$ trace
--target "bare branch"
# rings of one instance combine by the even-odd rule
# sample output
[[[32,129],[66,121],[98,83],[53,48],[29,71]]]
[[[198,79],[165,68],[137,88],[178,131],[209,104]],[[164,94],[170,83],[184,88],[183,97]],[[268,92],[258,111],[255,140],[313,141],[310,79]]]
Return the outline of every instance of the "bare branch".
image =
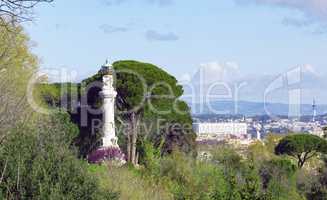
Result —
[[[0,0],[0,17],[8,20],[11,22],[18,23],[16,22],[31,21],[32,19],[33,9],[37,4],[42,3],[50,3],[54,1],[52,0]]]

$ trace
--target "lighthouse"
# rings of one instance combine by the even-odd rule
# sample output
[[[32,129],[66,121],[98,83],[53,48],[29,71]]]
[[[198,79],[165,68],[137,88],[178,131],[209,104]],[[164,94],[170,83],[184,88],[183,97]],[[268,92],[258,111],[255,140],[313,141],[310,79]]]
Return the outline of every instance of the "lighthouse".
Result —
[[[117,143],[117,139],[115,131],[115,101],[117,94],[114,87],[113,86],[113,67],[107,60],[105,64],[101,67],[100,73],[104,76],[102,77],[103,85],[102,90],[100,94],[102,96],[103,100],[103,135],[102,142],[103,142],[102,146],[103,148],[112,147],[119,147]]]
[[[115,124],[115,101],[117,94],[113,84],[114,80],[114,73],[113,66],[107,61],[102,67],[98,74],[102,76],[102,89],[100,95],[103,100],[102,113],[103,117],[102,126],[102,144],[100,147],[88,154],[87,158],[90,163],[95,163],[100,164],[106,162],[108,162],[114,165],[121,166],[126,163],[126,157],[122,151],[121,151],[117,142],[118,138],[116,137]]]

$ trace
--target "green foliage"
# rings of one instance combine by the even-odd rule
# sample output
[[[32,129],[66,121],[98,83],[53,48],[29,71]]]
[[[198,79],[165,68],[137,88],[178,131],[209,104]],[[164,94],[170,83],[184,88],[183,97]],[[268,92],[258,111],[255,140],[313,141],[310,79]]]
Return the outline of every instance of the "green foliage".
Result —
[[[154,104],[155,108],[159,111],[165,111],[165,104],[162,103],[162,99],[163,95],[171,95],[172,97],[164,99],[168,101],[173,101],[177,98],[181,96],[183,92],[182,87],[183,86],[177,85],[177,80],[166,72],[159,68],[151,64],[134,61],[119,61],[114,64],[114,68],[116,72],[116,85],[117,91],[119,95],[126,103],[122,109],[126,111],[126,110],[134,108],[141,104],[145,100],[147,93],[150,98],[156,95],[160,95],[158,99],[154,99]]]
[[[227,183],[224,179],[223,170],[211,164],[196,161],[192,158],[188,157],[181,153],[176,153],[176,151],[173,155],[169,156],[163,158],[161,162],[160,177],[164,180],[169,180],[169,186],[170,190],[174,195],[174,199],[212,199],[212,197],[224,196],[226,192]]]
[[[144,155],[150,156],[151,165],[146,165],[145,169],[141,171],[146,179],[156,180],[155,182],[160,183],[164,182],[175,199],[186,199],[235,200],[269,200],[290,199],[301,200],[303,198],[297,189],[295,180],[298,168],[289,160],[285,158],[279,158],[275,156],[272,158],[267,158],[258,164],[254,164],[252,159],[243,159],[232,147],[224,146],[212,152],[212,159],[203,161],[197,160],[182,153],[176,152],[168,156],[160,157],[155,155],[153,147],[146,148],[149,152]]]
[[[163,137],[165,141],[162,151],[165,152],[170,152],[175,148],[179,149],[185,152],[191,152],[194,148],[195,136],[191,129],[192,119],[189,110],[189,106],[184,102],[177,99],[183,94],[182,86],[177,84],[177,80],[172,76],[158,67],[151,64],[134,61],[120,61],[113,64],[116,74],[116,88],[119,98],[124,100],[116,103],[122,105],[117,107],[122,111],[132,111],[130,109],[139,108],[134,112],[141,113],[142,117],[141,122],[145,122],[150,120],[149,126],[153,126],[157,128],[152,130],[155,132],[148,133],[158,147]],[[177,130],[172,131],[169,127],[175,124],[178,124],[182,126],[187,126],[188,124],[189,129],[185,129],[182,127]],[[122,116],[122,119],[129,118],[128,116]],[[159,121],[161,127],[156,127]]]
[[[176,152],[169,156],[159,157],[160,160],[155,162],[155,165],[148,165],[144,172],[147,178],[154,178],[159,182],[163,182],[167,184],[170,192],[174,195],[174,199],[200,199],[198,200],[207,199],[218,199],[220,200],[250,198],[259,196],[260,187],[259,184],[259,177],[252,169],[241,174],[236,171],[241,169],[233,165],[239,163],[240,163],[241,158],[235,155],[233,151],[226,148],[224,155],[231,155],[225,158],[221,155],[214,160],[211,162],[205,162],[194,160],[195,159],[182,153]],[[153,166],[156,169],[148,169]],[[241,175],[241,181],[239,180],[239,175]],[[221,162],[217,162],[218,158]],[[235,167],[235,169],[229,169]]]
[[[144,159],[143,163],[146,169],[149,170],[148,173],[156,177],[157,179],[160,172],[161,171],[159,171],[161,163],[160,164],[161,153],[160,148],[155,148],[152,143],[148,141],[144,141],[142,147],[143,145],[144,154],[143,159]],[[156,171],[153,171],[154,170]]]
[[[297,168],[290,160],[277,158],[272,160],[266,161],[261,165],[259,172],[261,177],[263,189],[266,191],[266,194],[269,199],[277,199],[282,197],[286,198],[293,193],[297,195],[296,190],[295,175]]]
[[[89,170],[93,176],[98,177],[102,189],[108,189],[118,191],[113,194],[119,195],[119,199],[144,200],[144,199],[159,200],[173,200],[172,196],[166,189],[166,183],[162,183],[155,182],[149,177],[146,178],[140,175],[139,171],[131,167],[114,168],[103,165],[89,165]]]
[[[275,152],[275,148],[278,144],[280,140],[284,137],[285,137],[285,135],[277,134],[269,134],[265,137],[264,144],[265,145],[268,152],[269,152],[270,156],[273,156]]]
[[[273,135],[268,136],[264,143],[259,142],[251,145],[246,154],[247,158],[240,156],[236,150],[226,146],[213,152],[212,160],[200,161],[186,153],[195,153],[195,135],[191,129],[192,121],[188,105],[179,99],[183,92],[182,88],[174,77],[154,65],[135,61],[120,61],[113,64],[116,71],[115,84],[118,92],[117,111],[128,111],[136,107],[133,111],[138,121],[148,126],[138,128],[137,149],[142,161],[139,169],[131,167],[113,168],[102,165],[90,165],[76,157],[73,141],[77,141],[81,154],[86,155],[98,140],[99,135],[89,137],[90,127],[78,127],[71,123],[71,118],[76,124],[80,124],[80,110],[76,113],[69,109],[81,101],[80,95],[87,95],[87,104],[98,109],[102,103],[99,95],[100,87],[87,91],[79,91],[95,81],[101,81],[102,75],[98,74],[86,80],[81,84],[66,83],[50,84],[40,84],[34,89],[36,101],[42,105],[42,101],[53,107],[64,106],[70,114],[58,112],[50,116],[41,116],[32,112],[25,99],[27,81],[37,69],[38,60],[31,52],[29,39],[20,26],[14,25],[8,27],[10,32],[0,25],[0,52],[2,56],[0,60],[0,140],[0,199],[139,199],[236,200],[299,200],[303,199],[299,192],[310,200],[325,200],[327,195],[327,167],[323,166],[316,171],[312,169],[308,174],[298,169],[287,157],[279,157],[272,154],[275,150],[277,155],[289,155],[298,159],[298,164],[301,168],[307,160],[319,153],[325,154],[327,150],[326,141],[311,135],[292,135],[281,139]],[[128,121],[132,115],[119,113],[120,120]],[[91,115],[88,119],[101,119],[102,115]],[[297,179],[302,175],[304,184]],[[176,128],[176,124],[184,126]],[[121,134],[120,139],[126,139]]]
[[[302,169],[302,170],[299,174],[297,182],[298,186],[302,193],[306,196],[308,200],[326,200],[327,198],[327,161],[326,157],[323,157],[323,163],[316,172],[316,170],[306,170]]]
[[[117,126],[120,126],[122,122],[133,128],[137,124],[143,124],[147,127],[139,126],[135,132],[129,129],[131,137],[137,137],[137,149],[142,157],[142,145],[143,139],[149,140],[157,147],[161,146],[162,154],[170,153],[175,149],[188,153],[195,153],[195,140],[196,136],[192,129],[192,119],[188,105],[179,99],[183,92],[182,86],[178,84],[177,80],[172,76],[158,67],[152,64],[134,61],[118,61],[113,64],[115,72],[115,77],[114,86],[117,91],[116,107],[118,115]],[[88,100],[88,105],[95,107],[101,106],[101,98],[99,94],[101,88],[93,88],[85,92]],[[102,76],[104,75],[99,73],[81,82],[82,88],[85,90],[91,85],[97,82],[102,84]],[[125,129],[120,129],[119,143],[126,149],[131,142],[126,138],[127,132]],[[89,135],[91,131],[85,131],[85,136],[80,137],[79,141],[88,141]],[[88,118],[92,119],[96,118],[101,120],[101,116],[95,116],[89,115]],[[164,140],[163,146],[161,144],[162,140]],[[177,123],[178,127],[174,127]]]
[[[59,108],[71,111],[73,111],[69,109],[72,108],[76,102],[78,98],[79,92],[79,86],[78,84],[70,83],[53,83],[51,84],[45,83],[41,84],[38,84],[35,89],[36,94],[36,98],[40,99],[44,102],[49,106],[55,108]]]
[[[283,179],[286,181],[286,185],[289,185],[290,182],[288,180],[292,178],[296,172],[297,168],[290,160],[277,158],[279,159],[275,159],[268,161],[267,161],[261,166],[260,173],[263,180],[263,187],[266,188],[270,181],[274,178],[278,178]]]
[[[8,24],[8,26],[1,26],[4,19],[0,16],[0,84],[0,137],[0,144],[2,139],[6,137],[8,130],[16,126],[22,122],[27,122],[33,120],[34,115],[31,111],[26,98],[27,84],[31,76],[37,69],[38,61],[35,55],[30,52],[31,44],[29,37],[24,32],[21,26],[14,24]]]
[[[302,168],[306,161],[311,158],[317,155],[317,153],[327,153],[327,141],[317,136],[309,134],[297,134],[295,135],[290,135],[283,138],[276,147],[275,151],[277,155],[285,154],[294,157],[298,160],[298,168]]]
[[[37,86],[36,92],[37,90],[40,96],[40,99],[44,100],[49,106],[58,107],[59,107],[61,95],[60,88],[53,84],[41,84]]]
[[[114,199],[112,198],[107,198],[107,192],[100,190],[96,179],[89,174],[86,169],[87,165],[86,163],[77,159],[70,149],[72,138],[76,137],[77,131],[76,126],[71,123],[67,114],[58,114],[47,119],[43,118],[38,124],[36,129],[32,126],[27,127],[23,126],[12,131],[8,139],[0,149],[0,171],[3,172],[3,178],[0,186],[0,190],[7,199]]]
[[[78,134],[78,130],[76,126],[70,122],[70,116],[66,113],[59,113],[49,116],[44,116],[34,112],[27,101],[27,97],[35,97],[34,102],[43,105],[39,94],[45,95],[49,94],[49,99],[57,102],[60,97],[58,90],[50,85],[39,85],[35,88],[27,88],[28,84],[33,74],[37,71],[38,63],[37,57],[30,52],[31,44],[29,38],[24,32],[22,26],[12,23],[0,24],[0,92],[0,195],[0,199],[85,199],[118,199],[111,195],[112,192],[100,189],[97,179],[89,174],[86,169],[87,163],[77,159],[71,144],[73,140]],[[47,81],[44,76],[40,81]],[[1,18],[1,23],[7,21]]]
[[[241,200],[245,199],[252,200],[300,200],[304,199],[299,193],[296,186],[295,181],[297,174],[297,168],[292,161],[285,158],[274,157],[261,162],[260,165],[254,165],[252,160],[246,159],[241,157],[232,149],[226,146],[218,151],[222,153],[213,154],[213,160],[209,161],[199,161],[183,153],[175,151],[172,155],[161,156],[160,150],[154,148],[151,143],[145,142],[143,145],[145,150],[143,164],[139,169],[132,167],[114,168],[109,166],[89,165],[88,170],[92,175],[100,179],[101,190],[118,191],[116,192],[110,192],[111,195],[118,195],[122,199],[187,199],[194,200]],[[306,196],[310,199],[319,199],[324,196],[323,189],[309,190],[305,192]],[[323,175],[318,176],[323,180]]]
[[[222,147],[218,147],[218,149],[213,150],[212,154],[212,162],[217,163],[221,166],[227,170],[236,170],[242,168],[242,158],[233,148],[226,146],[220,146]]]
[[[297,200],[304,200],[304,199],[296,190],[296,188],[292,188],[292,190],[287,190],[290,188],[285,188],[283,184],[282,186],[279,181],[274,179],[269,183],[264,199],[271,200],[290,200],[288,199]]]
[[[38,61],[36,56],[32,54],[30,50],[31,46],[30,39],[26,33],[24,32],[23,27],[17,24],[8,24],[8,26],[2,26],[1,23],[3,19],[1,16],[0,23],[0,36],[1,40],[0,47],[0,52],[2,56],[0,60],[0,70],[5,69],[11,72],[16,72],[16,74],[10,74],[10,78],[14,78],[18,82],[17,77],[23,78],[21,84],[25,84],[24,79],[30,75],[33,71],[37,69]]]
[[[241,187],[240,195],[242,200],[259,200],[260,198],[261,193],[260,178],[256,170],[253,166],[249,166],[243,171],[244,182]]]
[[[319,152],[326,153],[327,150],[326,147],[327,142],[319,137],[314,135],[308,134],[298,134],[294,135],[286,136],[286,137],[282,139],[276,148],[276,153],[279,154],[286,154],[291,155],[299,153],[306,152],[314,151]]]

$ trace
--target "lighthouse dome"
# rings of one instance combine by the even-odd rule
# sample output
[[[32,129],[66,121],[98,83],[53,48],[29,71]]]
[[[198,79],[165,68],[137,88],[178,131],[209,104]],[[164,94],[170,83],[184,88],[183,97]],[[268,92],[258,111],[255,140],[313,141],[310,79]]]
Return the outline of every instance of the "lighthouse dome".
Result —
[[[107,59],[104,65],[102,65],[100,72],[99,70],[100,74],[107,75],[112,75],[113,73],[113,67],[111,63],[110,63],[108,59]]]

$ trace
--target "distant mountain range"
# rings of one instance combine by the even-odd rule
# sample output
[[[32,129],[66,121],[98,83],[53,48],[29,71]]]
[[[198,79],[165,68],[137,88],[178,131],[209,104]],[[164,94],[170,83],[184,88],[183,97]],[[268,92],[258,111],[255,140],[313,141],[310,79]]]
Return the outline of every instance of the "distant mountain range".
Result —
[[[242,75],[237,66],[229,64],[209,63],[201,67],[193,76],[189,76],[189,80],[180,81],[184,88],[184,95],[183,99],[188,102],[211,102],[213,109],[223,112],[244,114],[249,115],[262,114],[266,114],[265,106],[262,102],[272,102],[266,104],[267,110],[273,114],[296,114],[297,110],[301,110],[302,115],[312,114],[312,102],[314,98],[319,105],[317,108],[318,114],[322,114],[327,113],[327,106],[320,104],[327,104],[327,75],[318,72],[312,66],[308,65],[292,68],[280,74],[270,75]],[[198,105],[191,105],[194,113],[210,112],[209,105],[202,107]],[[295,106],[290,106],[287,104],[302,104],[299,109]],[[239,100],[238,107],[235,113],[235,100]]]
[[[291,116],[311,116],[313,113],[312,105],[308,104],[296,105],[291,105],[280,103],[267,103],[244,101],[235,102],[231,101],[215,101],[207,104],[202,104],[196,103],[192,105],[190,103],[189,106],[191,107],[193,115],[210,114],[235,115],[255,116],[258,115],[273,115],[278,116],[276,115]],[[317,115],[323,115],[327,113],[327,105],[317,105],[316,107]]]

